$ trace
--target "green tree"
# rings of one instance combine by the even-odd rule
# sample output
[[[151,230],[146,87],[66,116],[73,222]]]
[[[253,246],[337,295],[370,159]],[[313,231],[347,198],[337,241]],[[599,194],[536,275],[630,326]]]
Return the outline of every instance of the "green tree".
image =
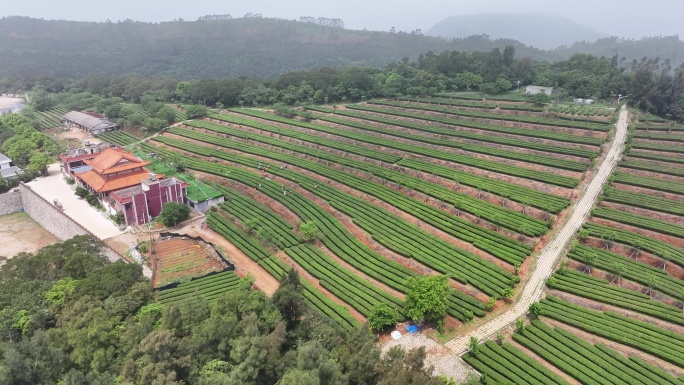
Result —
[[[375,304],[371,310],[371,312],[368,317],[369,328],[374,331],[381,332],[387,329],[395,326],[399,317],[398,311],[394,308],[385,303],[380,302]]]
[[[189,105],[185,107],[185,112],[189,119],[195,119],[202,118],[208,115],[208,110],[205,106],[197,105]]]
[[[28,169],[33,172],[43,174],[47,174],[47,166],[51,160],[47,154],[43,152],[39,152],[32,155],[29,160]]]
[[[621,282],[621,279],[626,269],[623,263],[615,262],[612,267],[613,272],[618,286],[620,286]]]
[[[3,143],[2,148],[3,152],[15,163],[21,166],[25,166],[28,165],[29,160],[34,153],[34,151],[38,149],[37,143],[36,143],[30,139],[17,135],[11,139]]]
[[[188,90],[189,89],[191,85],[189,82],[183,81],[184,82],[179,82],[176,86],[175,93],[177,98],[181,100],[185,100],[189,97]]]
[[[313,371],[306,371],[298,369],[292,369],[285,374],[278,384],[281,385],[321,385],[320,381],[317,374]]]
[[[440,326],[444,324],[447,309],[448,277],[444,275],[434,276],[412,277],[407,280],[407,286],[408,290],[405,301],[405,307],[407,315],[413,320],[417,322],[427,321],[428,322],[437,322]]]
[[[176,120],[176,111],[172,108],[168,106],[163,106],[161,109],[156,112],[156,117],[162,120],[168,124],[173,124]]]
[[[272,296],[273,303],[283,316],[287,324],[287,329],[290,330],[294,328],[307,309],[306,303],[301,293],[302,287],[298,273],[295,269],[289,269],[286,276],[283,276],[280,282],[280,286]]]
[[[399,347],[392,347],[386,354],[380,364],[380,380],[376,383],[379,385],[411,385],[415,384],[428,385],[439,385],[440,381],[438,377],[432,376],[432,368],[425,365],[426,352],[424,347],[413,349],[408,352]]]
[[[498,92],[501,93],[508,91],[513,87],[512,83],[504,76],[498,76],[495,83]]]
[[[190,218],[190,210],[187,205],[173,202],[168,202],[161,211],[160,218],[165,227],[171,227],[175,226],[179,223],[186,220]]]
[[[457,75],[456,78],[457,84],[463,87],[465,87],[466,91],[470,91],[472,87],[478,88],[484,81],[481,75],[466,71]]]
[[[320,232],[318,228],[318,225],[316,221],[310,221],[300,224],[299,230],[302,235],[303,239],[307,242],[313,241],[319,237]]]
[[[529,101],[536,104],[540,105],[547,104],[551,102],[551,97],[547,94],[544,92],[540,92],[538,93],[533,95],[528,98]]]

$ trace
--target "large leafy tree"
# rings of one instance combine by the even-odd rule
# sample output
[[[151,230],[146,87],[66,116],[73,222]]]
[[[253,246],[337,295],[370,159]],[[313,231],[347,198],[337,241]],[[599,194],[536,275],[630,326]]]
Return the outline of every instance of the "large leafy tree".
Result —
[[[408,291],[405,302],[405,309],[409,318],[417,322],[436,322],[440,324],[445,320],[447,309],[448,277],[443,275],[435,276],[412,277],[407,280]]]
[[[172,227],[183,221],[187,220],[190,216],[190,210],[188,206],[183,204],[172,202],[168,202],[164,207],[160,215],[160,218],[163,224],[168,227]]]

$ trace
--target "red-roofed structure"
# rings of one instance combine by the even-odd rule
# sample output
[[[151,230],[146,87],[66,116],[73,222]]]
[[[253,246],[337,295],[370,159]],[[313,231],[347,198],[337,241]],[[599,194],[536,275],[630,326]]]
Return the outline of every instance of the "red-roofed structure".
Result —
[[[118,212],[124,213],[124,218],[126,225],[141,225],[146,223],[160,214],[165,204],[169,202],[182,203],[187,191],[188,184],[180,181],[175,178],[159,179],[153,173],[148,178],[141,181],[139,185],[120,190],[115,191],[110,194],[110,198],[114,203],[114,209]]]
[[[155,175],[146,168],[151,162],[142,160],[130,153],[120,148],[107,148],[96,154],[83,154],[70,157],[65,154],[61,155],[64,171],[68,170],[74,177],[79,185],[87,189],[96,196],[112,214],[123,213],[125,225],[143,225],[160,214],[165,204],[169,202],[184,203],[189,185],[174,178],[166,179],[164,175]],[[78,167],[70,167],[79,163],[83,164]]]

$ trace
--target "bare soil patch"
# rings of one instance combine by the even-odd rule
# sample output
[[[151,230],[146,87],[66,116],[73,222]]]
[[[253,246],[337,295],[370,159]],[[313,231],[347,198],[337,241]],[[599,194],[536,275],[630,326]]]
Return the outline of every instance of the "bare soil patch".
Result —
[[[279,281],[272,277],[269,273],[222,236],[208,228],[202,227],[198,228],[194,227],[186,233],[191,236],[199,236],[206,241],[212,243],[225,252],[226,257],[235,264],[236,269],[235,271],[240,277],[245,277],[249,274],[254,275],[256,285],[269,296],[273,294],[279,286]]]
[[[636,257],[637,261],[648,264],[655,267],[662,268],[663,264],[663,259],[654,255],[641,250]],[[615,243],[614,243],[609,251],[613,253],[621,255],[628,258],[633,258],[634,250],[632,247]],[[671,275],[679,279],[684,279],[684,268],[683,268],[671,262],[666,264],[666,272]],[[595,238],[589,238],[584,241],[585,244],[598,248],[604,248],[604,244],[602,240]]]
[[[209,244],[200,240],[186,239],[173,237],[169,239],[163,238],[155,241],[153,246],[154,254],[151,249],[147,254],[149,260],[154,260],[155,278],[154,287],[158,287],[187,278],[202,276],[214,271],[221,271],[228,266],[220,259],[216,250]]]
[[[17,213],[0,216],[0,256],[8,258],[11,258],[22,252],[29,253],[33,253],[48,245],[60,242],[56,237],[42,227],[25,213]]]
[[[660,319],[622,308],[602,303],[561,291],[551,290],[548,293],[567,301],[589,309],[603,312],[604,311],[611,311],[639,321],[648,323],[667,330],[680,334],[684,334],[684,327],[667,322]]]
[[[618,183],[613,183],[612,187],[622,190],[637,193],[648,195],[665,199],[677,202],[684,202],[684,195],[675,194],[641,187]]]
[[[611,202],[603,201],[600,205],[601,207],[605,207],[623,211],[628,213],[640,215],[659,220],[676,224],[682,224],[682,217],[670,214],[653,211],[641,208],[634,207]]]
[[[671,236],[648,230],[641,228],[635,227],[617,222],[612,221],[605,219],[595,217],[592,218],[592,222],[624,230],[641,235],[664,242],[668,243],[680,248],[684,247],[684,239],[677,237]]]
[[[639,176],[654,178],[670,181],[677,183],[684,183],[684,177],[680,177],[672,175],[665,174],[653,171],[648,171],[640,170],[624,167],[620,167],[619,171],[634,175]],[[657,170],[659,166],[667,166],[664,164],[659,165],[654,165],[654,170]]]

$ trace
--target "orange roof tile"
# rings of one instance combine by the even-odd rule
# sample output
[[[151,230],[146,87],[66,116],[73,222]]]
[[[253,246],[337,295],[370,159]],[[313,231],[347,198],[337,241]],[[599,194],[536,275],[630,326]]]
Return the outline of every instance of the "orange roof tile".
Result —
[[[150,162],[140,160],[132,154],[124,151],[108,148],[100,153],[94,159],[85,161],[85,163],[92,167],[97,173],[105,175],[111,173],[123,171],[138,167],[143,167],[150,164]],[[149,171],[145,170],[146,174]]]
[[[140,183],[141,181],[149,176],[149,172],[145,169],[138,171],[125,174],[124,175],[107,178],[102,177],[102,174],[97,173],[94,169],[75,175],[80,179],[95,190],[96,192],[100,193],[112,191],[134,186]]]

